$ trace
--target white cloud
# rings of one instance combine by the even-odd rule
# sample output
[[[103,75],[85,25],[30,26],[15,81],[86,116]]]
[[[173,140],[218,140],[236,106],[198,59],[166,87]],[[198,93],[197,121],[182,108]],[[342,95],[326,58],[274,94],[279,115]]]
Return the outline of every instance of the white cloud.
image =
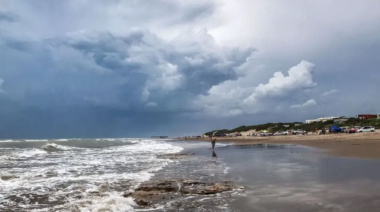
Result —
[[[235,80],[228,80],[214,86],[209,90],[207,95],[199,95],[194,104],[195,107],[200,108],[207,114],[231,116],[256,113],[271,110],[275,108],[282,108],[281,104],[288,105],[289,99],[295,99],[297,100],[303,98],[306,89],[312,89],[318,84],[313,81],[312,72],[315,66],[311,63],[306,61],[301,61],[299,64],[289,69],[287,75],[285,75],[281,72],[276,72],[265,84],[253,85],[248,78],[244,75]]]
[[[314,68],[314,64],[306,61],[301,61],[299,64],[291,68],[288,72],[288,76],[286,76],[281,72],[276,72],[272,78],[270,78],[268,84],[260,84],[255,90],[255,95],[252,95],[252,99],[256,96],[266,96],[270,95],[271,96],[282,95],[285,93],[290,92],[295,89],[304,88],[310,88],[316,86],[316,82],[313,82],[312,75],[312,71]]]
[[[312,100],[309,100],[302,104],[292,105],[291,104],[290,108],[297,109],[305,108],[310,107],[317,105],[317,102],[315,100],[311,99]]]
[[[321,96],[328,96],[336,93],[339,91],[336,89],[332,89],[332,90],[324,92]]]
[[[380,16],[378,10],[380,2],[376,0],[366,0],[354,2],[347,6],[345,0],[337,0],[333,1],[325,0],[315,1],[293,0],[286,1],[278,0],[267,1],[263,0],[254,0],[250,1],[224,1],[214,18],[220,19],[224,24],[211,30],[211,34],[215,35],[218,42],[223,43],[229,43],[242,45],[253,44],[259,49],[271,54],[281,53],[282,55],[287,54],[294,54],[301,55],[306,51],[311,51],[330,46],[327,44],[336,44],[336,41],[340,41],[343,37],[352,38],[365,32],[379,32],[377,25],[379,24]],[[342,5],[346,8],[342,11]]]
[[[157,90],[157,89],[165,91],[171,91],[176,89],[183,83],[184,79],[182,75],[178,70],[178,66],[174,64],[166,62],[162,62],[162,63],[158,65],[157,70],[151,72],[150,75],[150,80],[148,80],[146,84],[147,90],[153,90],[151,89]]]
[[[4,93],[4,91],[2,87],[2,86],[4,82],[4,81],[1,77],[0,79],[0,94],[3,93]]]

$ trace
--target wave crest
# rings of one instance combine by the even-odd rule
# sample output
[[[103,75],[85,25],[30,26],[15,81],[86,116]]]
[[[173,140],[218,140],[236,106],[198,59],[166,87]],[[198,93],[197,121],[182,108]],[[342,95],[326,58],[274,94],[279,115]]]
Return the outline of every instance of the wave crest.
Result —
[[[53,143],[50,143],[45,145],[41,148],[44,150],[48,152],[50,152],[65,151],[69,149],[69,148],[64,146]]]

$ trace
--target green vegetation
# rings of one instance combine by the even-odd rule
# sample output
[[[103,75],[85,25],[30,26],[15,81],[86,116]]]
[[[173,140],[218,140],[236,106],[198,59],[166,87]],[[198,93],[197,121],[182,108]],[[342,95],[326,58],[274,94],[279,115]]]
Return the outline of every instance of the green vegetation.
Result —
[[[349,118],[347,121],[341,124],[334,124],[333,120],[322,122],[316,122],[308,124],[305,124],[301,122],[283,123],[269,123],[256,125],[244,126],[240,126],[233,129],[228,129],[214,130],[204,133],[207,135],[212,135],[216,130],[218,134],[226,134],[236,132],[242,132],[250,130],[254,130],[259,131],[266,130],[270,132],[282,131],[300,129],[309,132],[314,132],[317,127],[317,129],[328,128],[334,125],[341,127],[348,126],[346,127],[363,126],[373,126],[376,128],[380,128],[380,120],[375,118],[373,119],[369,119],[361,120],[357,118]]]

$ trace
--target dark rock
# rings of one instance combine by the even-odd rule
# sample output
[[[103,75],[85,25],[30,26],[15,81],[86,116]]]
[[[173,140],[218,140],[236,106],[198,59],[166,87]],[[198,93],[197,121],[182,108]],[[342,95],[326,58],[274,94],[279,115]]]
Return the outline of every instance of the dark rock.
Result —
[[[0,175],[0,179],[4,181],[11,180],[12,179],[19,178],[19,177],[12,175],[2,175],[1,177]]]
[[[28,194],[14,195],[12,195],[7,197],[6,200],[9,200],[17,204],[46,204],[50,203],[49,200],[49,195],[46,194],[42,195],[31,193]]]
[[[123,196],[125,197],[129,197],[132,196],[133,193],[129,191],[125,191],[127,192],[124,192]]]
[[[139,187],[136,191],[153,192],[162,192],[160,193],[169,192],[174,192],[178,190],[179,189],[178,184],[179,186],[178,182],[174,181],[172,181],[166,180],[168,181],[161,182],[154,184],[144,184]]]
[[[192,180],[184,180],[183,183],[183,185],[188,186],[195,185],[204,184],[206,183],[198,181]]]
[[[140,199],[135,202],[140,206],[147,206],[149,203],[147,201]]]
[[[195,180],[187,180],[180,179],[176,180],[168,180],[152,182],[147,182],[142,184],[133,192],[128,191],[124,193],[123,197],[131,197],[135,200],[136,204],[142,207],[150,207],[161,202],[166,200],[170,200],[184,195],[212,195],[228,191],[239,188],[227,181],[219,182],[203,182]]]

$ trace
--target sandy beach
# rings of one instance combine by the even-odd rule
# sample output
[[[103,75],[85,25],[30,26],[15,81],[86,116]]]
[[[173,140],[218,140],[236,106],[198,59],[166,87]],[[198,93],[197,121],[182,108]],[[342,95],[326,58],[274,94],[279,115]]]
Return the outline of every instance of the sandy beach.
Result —
[[[345,157],[365,158],[376,159],[380,159],[380,131],[375,131],[377,132],[348,134],[344,133],[340,134],[312,135],[294,135],[280,136],[254,137],[250,136],[228,137],[219,137],[217,142],[232,142],[236,145],[263,144],[294,144],[323,149],[326,150],[324,154]],[[189,138],[185,140],[204,141],[210,141],[204,138],[201,139]]]

